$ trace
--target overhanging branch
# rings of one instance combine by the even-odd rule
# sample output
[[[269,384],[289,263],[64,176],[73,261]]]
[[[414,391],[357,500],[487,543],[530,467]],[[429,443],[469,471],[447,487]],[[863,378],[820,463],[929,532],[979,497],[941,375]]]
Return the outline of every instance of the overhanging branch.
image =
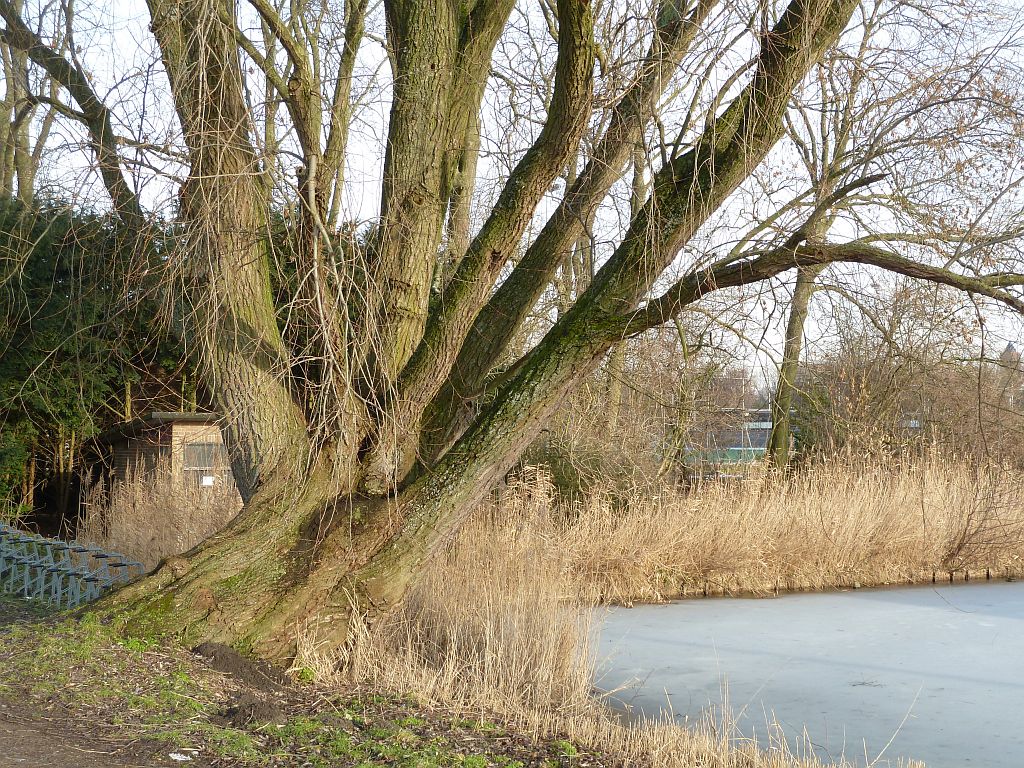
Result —
[[[774,29],[763,38],[757,67],[749,84],[687,153],[674,159],[655,176],[652,195],[635,216],[622,242],[572,308],[557,321],[502,391],[510,393],[530,370],[547,366],[544,355],[564,355],[564,369],[587,370],[610,344],[609,331],[622,332],[621,316],[637,306],[678,251],[773,148],[782,133],[782,118],[793,89],[847,25],[856,4],[856,0],[793,1],[781,16]],[[518,326],[518,314],[510,319],[487,311],[501,306],[496,301],[513,281],[512,277],[501,286],[477,320],[447,384],[431,406],[422,444],[427,463],[445,450],[465,427],[462,404],[476,396],[487,370],[481,366],[504,352],[508,331]],[[546,278],[544,272],[525,278],[525,289],[531,293]],[[505,292],[516,312],[518,297]],[[527,267],[525,258],[513,275]]]
[[[843,263],[859,263],[991,298],[1024,315],[1024,299],[1005,289],[1024,285],[1024,274],[1013,272],[1000,272],[977,276],[959,274],[947,269],[922,263],[865,243],[852,242],[844,244],[816,244],[776,250],[744,261],[718,265],[691,273],[679,281],[663,294],[622,320],[621,334],[631,336],[668,322],[688,305],[711,293],[726,288],[737,287],[765,280],[797,267]]]
[[[655,104],[717,2],[713,0],[700,0],[688,14],[681,0],[666,0],[660,4],[656,22],[656,33],[637,77],[613,110],[609,124],[584,169],[510,275],[498,288],[479,314],[452,373],[452,386],[461,391],[475,390],[501,355],[524,318],[536,302],[563,256],[582,234],[594,210],[617,179],[621,177],[623,167],[646,121],[650,118]]]

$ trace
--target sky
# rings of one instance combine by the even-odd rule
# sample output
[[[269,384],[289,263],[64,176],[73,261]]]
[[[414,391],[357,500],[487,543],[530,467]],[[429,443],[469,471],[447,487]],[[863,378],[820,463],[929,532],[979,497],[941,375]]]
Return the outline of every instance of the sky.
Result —
[[[92,75],[98,91],[123,121],[124,132],[154,144],[174,143],[176,127],[166,96],[154,40],[148,30],[148,11],[140,0],[109,0],[78,5],[79,20],[77,38],[81,58]],[[389,101],[388,75],[379,8],[370,22],[371,37],[362,48],[357,76],[361,98],[347,156],[347,188],[344,218],[362,222],[371,221],[377,214]],[[736,346],[738,354],[767,382],[774,378],[783,336],[788,282],[783,279],[750,291],[743,308],[749,316],[739,329],[744,340],[722,331],[722,340]],[[513,104],[524,110],[537,103],[537,95],[510,92],[524,85],[529,76],[549,65],[552,52],[549,38],[537,33],[532,38],[542,41],[540,52],[524,46],[514,34],[500,44],[495,61],[512,81],[505,89],[495,87],[486,106],[484,120],[497,126]],[[80,130],[74,125],[59,119],[51,140],[49,161],[43,177],[64,191],[73,190],[85,204],[103,200],[104,194],[83,158]],[[528,122],[511,132],[485,130],[480,166],[479,209],[485,211],[506,172],[510,148],[521,151],[539,127]],[[833,314],[834,295],[822,294],[814,300],[806,341],[809,352],[821,351],[835,340],[838,321]],[[1024,349],[1024,327],[1018,317],[985,307],[987,352],[997,354],[1009,340]],[[714,221],[713,231],[702,233],[703,245],[709,251],[731,236],[730,219],[741,220],[758,201],[750,195],[738,195]],[[136,182],[145,203],[156,210],[171,210],[177,185],[146,168],[138,173]],[[628,194],[628,177],[616,190],[617,205],[605,206],[599,218],[596,236],[609,247],[625,227],[623,201]],[[527,9],[513,16],[514,24],[542,33],[543,18]],[[885,279],[859,268],[843,281],[853,289]],[[540,206],[536,223],[537,228],[557,203],[562,188],[557,186]],[[977,330],[973,306],[965,300],[956,312]],[[172,176],[183,171],[166,162],[160,170]],[[629,6],[622,5],[621,24],[630,23]],[[744,50],[741,44],[733,56],[742,58]],[[243,26],[254,21],[243,16]]]

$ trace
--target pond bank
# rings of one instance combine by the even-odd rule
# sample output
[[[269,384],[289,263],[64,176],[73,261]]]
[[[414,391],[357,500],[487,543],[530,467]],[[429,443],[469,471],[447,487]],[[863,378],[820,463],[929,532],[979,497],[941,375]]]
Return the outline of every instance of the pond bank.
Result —
[[[976,567],[953,570],[922,570],[915,576],[897,580],[888,579],[872,580],[870,576],[859,576],[848,581],[839,580],[829,585],[781,580],[770,583],[753,584],[746,578],[733,581],[723,578],[706,581],[702,583],[683,583],[677,590],[664,592],[661,600],[649,601],[644,600],[608,603],[621,607],[631,607],[642,604],[654,604],[706,598],[758,598],[777,597],[785,595],[824,594],[863,589],[899,589],[923,586],[967,583],[1016,582],[1022,577],[1019,567],[987,567]]]

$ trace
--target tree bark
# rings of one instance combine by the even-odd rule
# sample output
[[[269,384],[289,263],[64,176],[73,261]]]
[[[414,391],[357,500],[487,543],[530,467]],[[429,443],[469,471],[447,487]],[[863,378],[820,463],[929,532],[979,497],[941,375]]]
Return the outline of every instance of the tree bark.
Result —
[[[386,4],[388,39],[394,55],[395,82],[384,167],[379,235],[373,247],[368,288],[380,297],[370,307],[377,328],[372,349],[368,349],[370,378],[376,390],[392,385],[420,342],[427,323],[429,303],[448,204],[453,194],[466,137],[478,117],[492,51],[513,4],[508,0],[479,0],[474,4],[456,4],[439,0],[427,2],[399,0]]]
[[[640,209],[625,240],[577,302],[538,344],[499,384],[479,414],[428,471],[416,475],[398,492],[368,498],[339,491],[336,468],[317,464],[303,481],[264,483],[235,524],[188,557],[167,564],[152,578],[115,598],[130,622],[145,627],[182,626],[190,639],[214,638],[280,660],[294,653],[294,631],[305,626],[328,646],[344,646],[354,621],[372,621],[397,603],[435,550],[508,469],[574,384],[595,367],[623,332],[637,304],[677,250],[774,144],[781,132],[781,116],[789,90],[845,26],[855,2],[816,6],[808,19],[794,9],[782,18],[750,87],[712,126],[707,140],[657,175],[651,199]]]
[[[791,413],[797,382],[805,328],[811,298],[815,290],[815,281],[825,267],[819,266],[798,267],[787,325],[782,362],[771,409],[772,425],[767,448],[767,458],[775,467],[783,468],[788,465],[792,438]]]
[[[230,0],[182,0],[174,5],[150,0],[153,30],[161,50],[191,158],[190,174],[180,193],[181,219],[187,223],[180,272],[187,304],[185,333],[196,343],[199,368],[223,416],[226,441],[240,494],[248,501],[264,483],[279,482],[285,485],[302,476],[312,458],[306,421],[287,384],[287,359],[270,290],[267,248],[268,211],[259,159],[249,140],[248,111],[242,95],[242,72],[233,32],[221,17]]]
[[[659,4],[655,35],[636,79],[613,110],[610,121],[590,160],[511,274],[473,315],[474,320],[449,374],[427,410],[419,454],[431,463],[450,443],[463,427],[474,399],[480,395],[485,380],[549,282],[562,259],[591,221],[598,205],[621,172],[675,69],[690,47],[716,3],[712,0],[700,0],[686,16],[679,4],[670,0]]]
[[[270,203],[246,105],[233,0],[149,0],[153,30],[163,57],[189,160],[173,254],[183,294],[184,333],[195,352],[201,377],[225,417],[225,438],[246,507],[226,529],[183,557],[168,559],[154,574],[109,599],[108,608],[135,630],[179,632],[189,640],[215,639],[278,661],[294,655],[296,633],[307,629],[328,646],[344,647],[356,622],[373,621],[396,604],[436,550],[519,456],[569,391],[630,332],[632,320],[660,308],[656,301],[640,307],[667,265],[770,150],[782,133],[782,116],[792,90],[846,26],[856,0],[793,0],[772,30],[764,34],[751,80],[687,152],[667,159],[615,252],[537,346],[494,381],[483,380],[521,314],[518,298],[509,317],[494,317],[494,286],[553,179],[575,150],[589,119],[595,53],[590,7],[576,0],[558,1],[558,59],[548,121],[514,170],[482,228],[470,243],[438,305],[428,305],[444,229],[468,132],[477,118],[491,55],[512,6],[511,0],[480,0],[455,3],[390,0],[384,5],[395,72],[379,226],[363,256],[367,302],[341,317],[352,344],[353,368],[373,426],[341,424],[323,433],[307,410],[295,355],[283,335],[270,287],[268,256]],[[664,2],[650,56],[587,167],[556,216],[568,230],[546,227],[532,255],[541,269],[526,281],[527,297],[543,286],[625,164],[656,99],[713,3],[698,2],[686,17],[682,3]],[[110,114],[89,88],[87,78],[22,25],[8,0],[0,0],[6,35],[70,90],[79,105],[116,211],[140,225],[138,202],[121,172]],[[474,401],[475,416],[452,431],[442,418],[443,449],[432,453],[428,468],[414,465],[423,413],[460,357],[488,342],[494,345],[468,361]],[[312,215],[329,213],[314,163],[303,169],[313,195],[300,201]],[[297,107],[296,132],[311,161],[320,158],[314,132]],[[760,264],[751,274],[778,274],[797,258],[793,250]],[[296,67],[296,95],[309,88],[300,50],[287,52]],[[273,27],[273,6],[254,0],[257,8]],[[722,281],[747,279],[741,269]],[[707,286],[697,280],[692,301]]]

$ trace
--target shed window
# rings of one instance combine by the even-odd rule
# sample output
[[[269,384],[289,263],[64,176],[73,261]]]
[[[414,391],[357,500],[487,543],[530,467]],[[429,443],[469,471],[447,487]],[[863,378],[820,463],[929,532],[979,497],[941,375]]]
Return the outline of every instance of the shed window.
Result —
[[[196,470],[210,470],[222,468],[227,464],[222,444],[218,443],[186,443],[184,447],[184,467],[185,471]]]

